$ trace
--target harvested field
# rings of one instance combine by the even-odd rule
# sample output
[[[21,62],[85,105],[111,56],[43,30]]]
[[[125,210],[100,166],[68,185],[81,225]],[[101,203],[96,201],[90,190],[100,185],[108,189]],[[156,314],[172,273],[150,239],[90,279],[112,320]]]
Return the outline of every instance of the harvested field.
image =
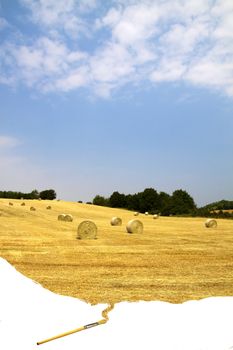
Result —
[[[233,220],[218,219],[218,227],[210,230],[205,227],[203,218],[186,218],[162,217],[158,220],[153,220],[151,215],[139,217],[144,227],[143,233],[130,235],[125,232],[125,226],[129,220],[134,219],[134,212],[72,202],[52,201],[53,210],[46,210],[46,206],[51,204],[51,201],[25,200],[26,205],[22,208],[20,200],[12,200],[13,206],[9,207],[9,200],[0,199],[0,256],[6,259],[25,275],[37,281],[50,290],[61,294],[73,296],[91,303],[95,303],[144,300],[159,300],[177,303],[192,299],[197,299],[213,296],[233,296]],[[84,220],[91,220],[95,222],[98,228],[98,238],[94,240],[76,240],[77,227]],[[73,222],[68,223],[57,220],[58,214],[68,212],[74,217]],[[122,226],[110,226],[109,222],[114,215],[122,218]],[[30,211],[31,206],[37,207],[35,212]]]

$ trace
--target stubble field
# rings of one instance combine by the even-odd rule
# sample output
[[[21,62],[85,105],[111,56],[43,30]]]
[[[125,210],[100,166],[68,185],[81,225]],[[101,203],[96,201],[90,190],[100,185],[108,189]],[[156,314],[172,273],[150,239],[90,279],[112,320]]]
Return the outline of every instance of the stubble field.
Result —
[[[142,214],[136,218],[143,222],[144,228],[143,234],[127,234],[125,227],[128,221],[134,218],[133,212],[117,209],[107,208],[73,202],[24,200],[26,206],[21,206],[22,200],[10,200],[14,206],[9,206],[9,199],[0,199],[0,256],[12,264],[21,272],[54,292],[65,295],[73,296],[91,303],[113,303],[122,301],[153,300],[167,301],[177,303],[192,299],[198,299],[213,296],[233,296],[233,220],[217,220],[218,224],[217,228],[208,229],[204,226],[205,218],[186,218],[164,217],[154,220],[152,216],[146,216]],[[98,228],[98,238],[94,240],[80,240],[76,239],[78,225],[84,220],[93,220]],[[57,216],[62,213],[73,214],[74,222],[61,222],[57,220]],[[120,216],[123,222],[122,226],[111,226],[110,221],[113,216]],[[35,207],[36,211],[30,211],[31,204]],[[51,211],[46,209],[47,205],[52,205]]]

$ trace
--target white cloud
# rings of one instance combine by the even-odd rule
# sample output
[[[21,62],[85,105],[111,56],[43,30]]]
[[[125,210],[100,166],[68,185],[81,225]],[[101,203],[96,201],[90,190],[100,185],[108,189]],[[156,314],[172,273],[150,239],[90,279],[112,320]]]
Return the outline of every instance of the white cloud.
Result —
[[[20,0],[31,12],[33,21],[42,27],[47,28],[47,32],[37,36],[33,42],[27,43],[26,36],[24,42],[16,44],[13,40],[3,46],[0,56],[0,67],[1,71],[0,82],[5,83],[23,83],[44,91],[68,91],[82,87],[90,89],[99,95],[106,97],[110,95],[112,90],[121,88],[124,84],[146,82],[156,84],[162,81],[171,82],[187,81],[195,85],[199,85],[218,90],[232,96],[233,84],[233,72],[232,68],[233,56],[233,10],[232,1],[224,0],[204,0],[124,1],[111,1],[104,5],[97,6],[97,2],[93,0],[86,1],[64,0]],[[83,38],[87,28],[92,28],[92,37],[85,37],[85,46]],[[92,15],[87,22],[86,14],[91,11]],[[103,13],[96,18],[96,13]],[[98,12],[93,12],[97,8]],[[78,36],[74,37],[75,32]]]
[[[13,137],[9,136],[0,135],[0,150],[3,149],[11,148],[16,146],[20,144],[20,141],[17,139]]]
[[[220,63],[219,61],[212,62],[207,59],[203,59],[198,62],[192,66],[186,76],[187,80],[189,80],[193,83],[199,85],[212,87],[217,89],[222,88],[229,96],[233,96],[232,94],[233,84],[233,78],[232,74],[233,70],[233,62],[225,62]]]
[[[172,60],[174,61],[168,60],[164,60],[158,68],[158,69],[152,72],[150,79],[155,82],[170,81],[174,81],[182,79],[184,75],[186,68],[179,60]]]
[[[65,68],[65,63],[64,58],[67,54],[67,50],[66,46],[61,43],[52,41],[48,38],[45,37],[41,38],[34,44],[31,47],[27,46],[23,46],[14,49],[18,50],[14,52],[15,58],[19,66],[24,67],[30,70],[33,69],[43,70],[45,74],[50,73],[57,73],[60,69]]]
[[[51,87],[52,91],[55,87],[55,89],[67,92],[68,91],[81,87],[87,86],[89,81],[88,80],[89,74],[88,70],[84,67],[79,68],[81,69],[73,70],[67,77],[60,79],[55,82],[55,86],[52,86]]]
[[[30,10],[32,15],[32,19],[36,22],[38,22],[47,26],[53,26],[58,24],[62,21],[63,22],[67,14],[73,11],[74,9],[74,0],[56,1],[58,0],[38,0],[40,1],[32,0],[21,0],[21,3],[25,6]]]
[[[194,22],[188,25],[184,24],[176,24],[172,25],[169,31],[162,35],[159,40],[161,47],[163,50],[163,54],[182,55],[189,53],[195,48],[197,44],[204,41],[208,35],[208,26],[200,21]]]
[[[10,77],[14,77],[14,79],[19,81],[21,80],[29,86],[38,88],[49,91],[45,87],[53,86],[59,89],[62,85],[58,84],[62,80],[67,80],[72,74],[77,75],[77,69],[86,58],[87,54],[77,50],[70,51],[66,44],[60,41],[51,39],[46,37],[40,37],[32,45],[21,45],[13,44],[7,45],[3,48],[5,52],[2,56],[2,61],[7,69],[10,69],[11,73]],[[3,74],[2,79],[5,78]]]
[[[96,7],[96,0],[78,0],[80,1],[72,0],[19,0],[30,12],[30,19],[34,22],[38,24],[46,29],[51,28],[58,28],[64,30],[67,34],[72,36],[75,38],[82,33],[87,31],[87,22],[80,16]]]
[[[156,23],[159,18],[160,12],[157,6],[150,7],[143,4],[140,4],[128,7],[120,14],[115,11],[111,11],[107,14],[106,18],[103,18],[103,24],[107,25],[112,27],[112,34],[114,39],[118,42],[124,45],[134,45],[139,42],[144,42],[151,37],[152,37],[155,32],[157,32]]]
[[[114,82],[122,78],[126,78],[129,75],[134,72],[134,68],[131,56],[127,49],[120,45],[115,43],[111,43],[105,47],[93,56],[90,60],[90,64],[92,76],[95,81],[100,82]]]

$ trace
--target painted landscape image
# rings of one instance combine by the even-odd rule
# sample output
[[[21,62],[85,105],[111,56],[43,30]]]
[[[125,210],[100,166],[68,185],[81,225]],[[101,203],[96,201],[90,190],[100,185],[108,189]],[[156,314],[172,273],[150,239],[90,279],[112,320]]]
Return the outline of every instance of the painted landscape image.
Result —
[[[21,272],[40,283],[45,287],[60,294],[73,296],[94,304],[99,303],[113,303],[122,301],[157,300],[179,303],[192,299],[199,299],[212,296],[231,296],[233,292],[233,276],[232,272],[233,254],[232,246],[233,242],[233,221],[225,219],[211,219],[218,226],[206,227],[206,218],[192,217],[161,216],[157,214],[141,213],[118,208],[113,208],[73,202],[41,200],[15,200],[1,199],[0,205],[1,221],[1,256],[14,265]],[[87,228],[87,233],[80,237],[78,229],[81,223],[88,221],[96,225],[97,231],[94,227]],[[127,226],[130,221],[133,231],[128,233]],[[132,221],[139,225],[139,227],[132,226]],[[67,222],[64,215],[69,215]]]
[[[195,350],[229,350],[233,348],[232,316],[233,312],[233,63],[233,1],[139,0],[116,1],[82,0],[0,0],[0,309],[0,349],[34,350],[39,347],[46,350],[102,349]]]

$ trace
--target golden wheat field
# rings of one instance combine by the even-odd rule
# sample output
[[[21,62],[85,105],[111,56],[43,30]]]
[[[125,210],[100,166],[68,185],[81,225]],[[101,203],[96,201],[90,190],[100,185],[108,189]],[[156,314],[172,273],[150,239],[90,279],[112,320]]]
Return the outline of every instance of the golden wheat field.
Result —
[[[128,211],[72,202],[54,201],[24,200],[25,206],[21,206],[23,200],[10,200],[14,205],[9,205],[9,199],[0,199],[0,256],[12,264],[21,272],[54,292],[65,295],[73,296],[93,304],[106,302],[113,303],[121,301],[154,300],[159,300],[177,303],[192,299],[197,299],[213,296],[233,296],[233,220],[217,220],[218,224],[217,228],[209,228],[204,227],[205,218],[189,218],[161,217],[155,221],[151,215],[146,216],[141,214],[136,218],[143,222],[144,230],[143,234],[127,234],[125,227],[128,221],[135,218],[132,212]],[[80,240],[76,239],[78,224],[87,219],[93,220],[98,228],[98,238],[94,240]],[[72,214],[74,218],[73,222],[61,222],[56,219],[60,213],[67,213]],[[110,221],[113,216],[122,217],[122,226],[111,226]],[[30,212],[30,206],[34,206],[36,210]],[[51,204],[51,211],[45,208]]]

